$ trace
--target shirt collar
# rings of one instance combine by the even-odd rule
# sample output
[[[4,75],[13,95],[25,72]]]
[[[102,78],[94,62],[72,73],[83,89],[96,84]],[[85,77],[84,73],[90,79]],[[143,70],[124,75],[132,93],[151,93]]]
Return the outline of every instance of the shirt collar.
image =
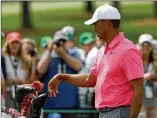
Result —
[[[124,38],[124,34],[125,33],[121,32],[114,38],[113,39],[108,46],[110,48],[112,48]]]

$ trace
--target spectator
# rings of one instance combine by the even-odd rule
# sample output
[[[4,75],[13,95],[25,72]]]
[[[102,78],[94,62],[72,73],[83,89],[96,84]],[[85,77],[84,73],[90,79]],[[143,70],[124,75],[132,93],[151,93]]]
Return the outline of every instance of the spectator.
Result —
[[[74,27],[70,26],[67,26],[63,27],[61,31],[67,36],[69,40],[67,41],[66,46],[67,49],[71,49],[74,48],[77,41],[76,32]]]
[[[150,74],[150,78],[147,79],[152,79],[154,81],[155,93],[157,97],[157,48],[154,48],[152,53],[153,61],[150,65],[148,69],[148,72],[152,73]],[[149,77],[149,76],[148,75],[148,77]]]
[[[5,104],[6,100],[5,102],[6,96],[6,72],[5,61],[3,56],[1,56],[1,97],[2,101],[0,102],[2,102],[2,106],[6,106]]]
[[[22,49],[24,54],[25,52],[25,54],[29,60],[31,64],[31,66],[29,70],[31,71],[29,71],[30,73],[30,81],[32,82],[36,80],[37,80],[36,66],[37,58],[37,51],[38,53],[36,43],[33,39],[28,38],[24,38],[22,41]]]
[[[89,32],[85,32],[81,34],[79,38],[79,41],[81,46],[80,46],[85,52],[86,57],[85,58],[85,66],[83,75],[84,74],[88,74],[90,70],[91,69],[95,59],[98,51],[98,47],[95,44],[95,37],[93,33]],[[95,92],[94,88],[83,88],[81,89],[86,89],[86,92],[84,92],[84,95],[86,99],[84,105],[87,105],[84,107],[90,108],[94,108],[95,104],[94,106],[95,98]],[[94,115],[96,114],[92,115],[91,114],[90,118],[93,117],[93,118],[98,116]]]
[[[62,28],[62,32],[68,37],[68,40],[66,44],[66,49],[70,50],[69,51],[69,52],[74,53],[76,53],[78,57],[80,57],[81,60],[83,65],[82,69],[78,72],[81,74],[83,74],[85,70],[84,65],[85,67],[85,51],[82,49],[75,46],[75,45],[77,41],[76,32],[74,27],[70,26],[66,26]],[[87,89],[85,88],[79,87],[78,94],[79,92],[79,100],[80,106],[81,108],[85,108],[86,107],[87,109],[87,105],[89,107],[85,102],[86,95]]]
[[[26,57],[25,59],[25,55],[22,51],[21,40],[20,34],[17,32],[11,32],[7,35],[6,42],[3,48],[3,54],[5,62],[5,67],[7,67],[6,72],[6,81],[8,86],[7,89],[6,101],[6,106],[9,107],[15,108],[15,105],[13,99],[12,101],[11,93],[11,89],[14,84],[22,84],[26,83],[29,79],[30,78],[29,73],[29,69],[30,65],[29,60],[28,61]]]
[[[153,59],[153,68],[151,72],[155,74],[157,74],[157,48],[154,48],[152,53]]]
[[[152,69],[149,69],[149,73],[150,72],[153,74],[154,80],[155,93],[156,99],[157,97],[157,48],[154,48],[153,51],[152,56],[153,54],[153,58]],[[156,103],[156,105],[157,105],[157,104]]]
[[[71,53],[75,52],[78,56],[79,58],[80,56],[81,61],[84,62],[85,58],[85,53],[83,49],[82,51],[82,49],[75,46],[75,45],[77,41],[76,32],[74,27],[70,26],[66,26],[62,28],[62,31],[68,38],[66,45],[66,49],[70,51]]]
[[[6,100],[5,102],[6,96],[6,72],[5,61],[4,56],[1,55],[1,100],[2,106],[6,106],[5,104]],[[1,39],[4,39],[5,37],[5,36],[4,32],[1,32]]]
[[[139,42],[140,50],[143,58],[144,74],[145,72],[144,77],[144,86],[145,90],[144,93],[145,91],[144,103],[142,107],[142,110],[141,111],[146,113],[145,118],[156,118],[156,112],[153,111],[156,111],[156,101],[157,103],[155,96],[152,95],[155,94],[153,90],[153,89],[152,78],[153,80],[152,72],[149,71],[153,69],[150,69],[152,65],[152,55],[151,55],[153,47],[152,44],[152,36],[148,34],[142,34],[139,38]],[[147,89],[148,87],[152,88],[148,91]],[[150,93],[152,94],[149,94]]]
[[[40,54],[37,61],[39,62],[40,59],[44,56],[48,49],[48,42],[49,44],[52,40],[52,37],[50,36],[45,36],[41,37],[40,41],[40,45],[42,53]],[[37,72],[38,78],[40,82],[43,82],[44,76],[44,74],[42,74],[38,73],[38,70]]]
[[[151,98],[147,99],[145,97],[144,104],[142,111],[143,109],[146,112],[147,116],[146,118],[157,118],[157,111],[156,113],[157,109],[157,82],[156,84],[157,80],[157,49],[153,49],[153,53],[152,54],[153,58],[153,62],[150,63],[148,67],[148,71],[145,75],[145,81],[146,79],[145,86],[146,86],[148,82],[150,86],[153,90],[152,91],[148,91],[149,93],[151,92],[152,94],[152,96],[148,96],[148,93],[146,94],[148,98],[149,97]]]
[[[85,59],[86,71],[85,73],[87,74],[92,66],[95,59],[96,55],[98,51],[98,49],[95,45],[95,39],[94,34],[93,34],[89,32],[84,32],[86,33],[82,33],[79,38],[80,44],[81,44],[81,48],[85,51],[86,61]]]
[[[81,65],[80,59],[77,59],[75,53],[71,53],[65,49],[65,45],[67,40],[67,37],[61,32],[59,31],[55,33],[53,41],[51,41],[48,45],[47,50],[38,63],[37,68],[39,74],[43,75],[42,79],[44,83],[44,92],[48,92],[48,83],[51,78],[58,73],[64,72],[62,73],[76,74],[82,67],[82,63]],[[78,92],[77,87],[74,86],[66,83],[65,82],[61,82],[59,88],[60,94],[61,95],[53,98],[48,98],[48,102],[46,103],[44,107],[45,109],[62,108],[74,108],[78,107]],[[73,116],[68,116],[68,114],[62,114],[63,116],[61,117],[65,118],[69,118]],[[66,89],[66,93],[65,91]]]
[[[81,44],[81,48],[85,51],[86,58],[85,59],[85,70],[84,74],[88,74],[93,64],[96,57],[96,55],[98,51],[98,49],[95,45],[95,38],[94,34],[89,32],[84,32],[86,33],[82,33],[79,38],[80,44]],[[89,88],[87,94],[86,92],[87,98],[87,100],[88,104],[92,105],[94,108],[94,98],[93,100],[94,96],[94,88]]]
[[[140,36],[138,40],[139,44],[139,48],[143,58],[144,72],[144,73],[148,72],[148,68],[150,62],[151,63],[152,60],[151,53],[153,47],[152,46],[152,39],[153,39],[151,35],[149,34],[144,34],[140,35]]]

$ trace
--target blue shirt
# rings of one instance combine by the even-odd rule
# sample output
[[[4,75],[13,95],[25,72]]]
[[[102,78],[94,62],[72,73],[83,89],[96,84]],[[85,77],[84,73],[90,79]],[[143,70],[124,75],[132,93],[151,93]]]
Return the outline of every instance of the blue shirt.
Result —
[[[45,104],[44,107],[45,109],[60,108],[68,108],[77,107],[79,106],[78,89],[78,88],[72,85],[65,82],[61,81],[58,88],[59,92],[59,94],[55,97],[48,98],[48,100]],[[64,72],[64,73],[73,74],[77,74],[78,72],[72,69],[65,61],[61,60],[61,59],[58,55],[53,52],[51,54],[51,58],[52,58],[49,63],[49,65],[47,73],[45,73],[42,79],[43,79],[44,87],[44,92],[48,92],[48,83],[52,77],[59,73]],[[78,59],[78,56],[76,52],[69,52],[71,51],[67,52],[73,57],[76,57],[74,58]],[[64,62],[63,63],[63,64],[60,63]]]

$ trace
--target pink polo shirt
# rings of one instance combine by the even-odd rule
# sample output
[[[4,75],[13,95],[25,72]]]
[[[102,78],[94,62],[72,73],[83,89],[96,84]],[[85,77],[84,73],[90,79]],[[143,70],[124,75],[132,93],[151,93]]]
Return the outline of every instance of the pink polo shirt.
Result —
[[[98,108],[111,107],[115,107],[123,105],[131,105],[132,98],[133,94],[133,90],[130,85],[128,81],[139,78],[143,78],[144,74],[143,70],[142,57],[140,53],[137,48],[136,48],[132,42],[124,37],[123,33],[119,33],[111,42],[108,46],[104,46],[98,51],[97,56],[92,68],[91,67],[90,73],[97,76],[97,80],[95,89],[95,107]]]

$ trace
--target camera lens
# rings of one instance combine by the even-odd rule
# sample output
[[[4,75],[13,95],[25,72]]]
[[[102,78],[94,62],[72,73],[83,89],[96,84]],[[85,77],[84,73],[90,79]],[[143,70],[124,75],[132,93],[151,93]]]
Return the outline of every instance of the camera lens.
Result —
[[[28,54],[29,52],[30,56],[34,56],[35,55],[35,51],[33,49],[29,49]]]

